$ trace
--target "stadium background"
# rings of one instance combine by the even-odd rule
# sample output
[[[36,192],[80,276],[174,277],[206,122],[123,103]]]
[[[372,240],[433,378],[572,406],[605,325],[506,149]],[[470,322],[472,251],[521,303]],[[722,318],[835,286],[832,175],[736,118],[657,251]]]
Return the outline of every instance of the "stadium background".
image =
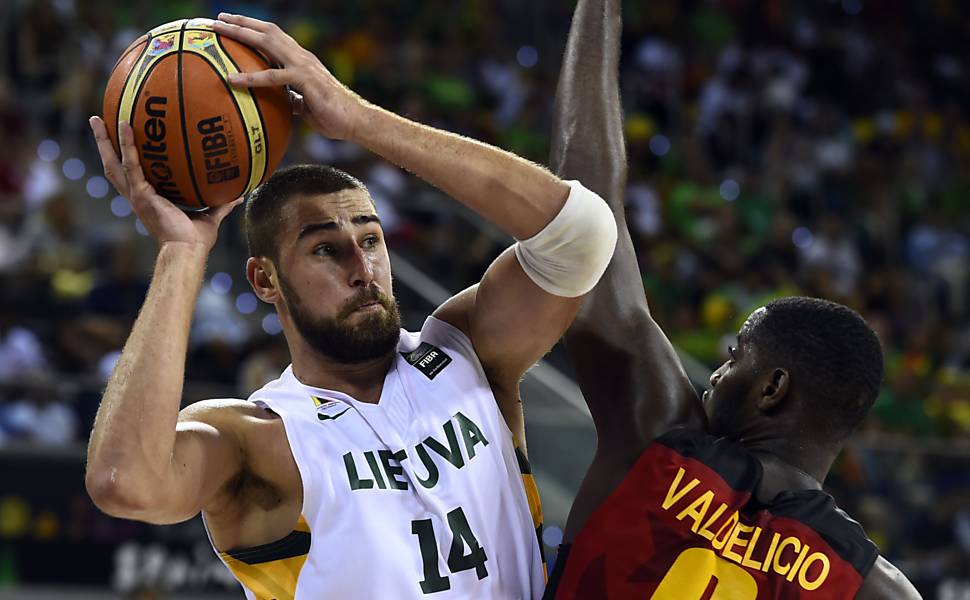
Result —
[[[702,386],[745,314],[774,296],[801,293],[835,299],[861,310],[883,339],[887,360],[885,387],[868,421],[838,463],[826,486],[928,598],[970,598],[970,148],[968,36],[970,7],[956,0],[674,1],[626,1],[622,81],[630,164],[628,212],[653,313],[685,355],[694,382]],[[208,547],[198,519],[165,529],[107,518],[93,507],[82,489],[84,446],[102,386],[145,293],[155,248],[143,229],[103,178],[85,119],[98,112],[108,72],[119,53],[135,36],[164,21],[228,10],[276,20],[364,97],[412,118],[488,141],[542,163],[547,159],[551,102],[573,3],[563,0],[366,0],[270,2],[7,0],[0,10],[0,598],[143,598],[242,597]],[[349,144],[330,142],[301,127],[294,137],[286,162],[328,162],[364,179],[381,208],[406,323],[415,328],[441,297],[476,280],[508,239],[433,190]],[[244,278],[245,245],[237,213],[221,229],[192,331],[185,400],[246,395],[288,362],[277,319],[250,294]],[[524,390],[531,453],[546,507],[548,554],[552,558],[569,503],[595,444],[591,427],[558,349],[527,379]]]

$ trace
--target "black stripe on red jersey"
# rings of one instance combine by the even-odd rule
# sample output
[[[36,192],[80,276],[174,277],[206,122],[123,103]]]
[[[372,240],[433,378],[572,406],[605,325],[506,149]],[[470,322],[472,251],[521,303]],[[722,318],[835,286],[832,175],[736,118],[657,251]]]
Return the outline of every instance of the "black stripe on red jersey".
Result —
[[[752,515],[760,510],[766,510],[775,516],[791,518],[805,524],[817,532],[839,556],[863,576],[867,574],[878,556],[878,549],[866,535],[861,525],[837,507],[833,498],[823,491],[812,489],[781,492],[769,502],[763,504],[754,498],[763,476],[763,469],[756,457],[738,443],[695,430],[676,428],[658,437],[655,441],[664,445],[686,458],[696,459],[714,471],[733,489],[740,492],[750,492],[753,498],[741,509],[745,514]]]
[[[749,451],[734,442],[695,430],[680,427],[671,430],[656,438],[655,442],[666,446],[686,458],[692,458],[704,464],[714,471],[733,489],[741,492],[746,491],[753,492],[763,477],[763,469],[759,461],[753,458]]]
[[[868,537],[860,524],[838,508],[833,498],[828,494],[819,490],[799,490],[779,493],[766,508],[772,515],[791,518],[805,524],[817,532],[836,553],[864,577],[871,569],[878,557],[878,549]]]

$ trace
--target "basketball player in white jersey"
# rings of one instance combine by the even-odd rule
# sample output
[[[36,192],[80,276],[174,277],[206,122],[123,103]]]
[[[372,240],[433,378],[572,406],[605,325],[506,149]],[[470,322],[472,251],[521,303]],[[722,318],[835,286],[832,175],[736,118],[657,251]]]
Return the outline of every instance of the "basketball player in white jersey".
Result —
[[[365,187],[348,175],[330,168],[304,165],[278,172],[253,194],[247,206],[248,279],[259,298],[276,306],[293,364],[247,401],[230,399],[199,402],[179,412],[190,320],[219,224],[238,202],[190,217],[154,192],[139,168],[131,127],[121,126],[121,160],[117,157],[97,116],[91,119],[107,177],[126,198],[159,245],[151,288],[102,399],[88,449],[87,489],[99,508],[115,516],[160,524],[180,522],[202,512],[213,546],[252,598],[539,598],[545,578],[536,526],[541,514],[535,489],[528,478],[518,380],[559,339],[610,260],[616,239],[616,223],[604,202],[577,182],[563,182],[541,167],[484,144],[420,125],[365,102],[335,79],[318,60],[272,23],[222,14],[216,30],[264,51],[280,68],[238,76],[232,83],[243,86],[289,85],[296,108],[317,131],[331,138],[351,140],[428,181],[520,240],[495,260],[479,283],[442,304],[416,333],[401,332],[381,225]]]

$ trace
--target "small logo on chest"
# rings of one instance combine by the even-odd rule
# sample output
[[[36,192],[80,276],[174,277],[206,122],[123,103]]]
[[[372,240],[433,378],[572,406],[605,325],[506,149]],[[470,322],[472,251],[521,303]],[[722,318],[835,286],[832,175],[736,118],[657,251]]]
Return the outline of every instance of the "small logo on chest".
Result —
[[[318,420],[323,421],[334,420],[346,413],[350,409],[340,402],[324,400],[315,396],[311,396],[316,407]]]
[[[422,342],[415,350],[405,353],[401,353],[405,360],[421,372],[432,381],[453,359],[439,348],[426,342]]]

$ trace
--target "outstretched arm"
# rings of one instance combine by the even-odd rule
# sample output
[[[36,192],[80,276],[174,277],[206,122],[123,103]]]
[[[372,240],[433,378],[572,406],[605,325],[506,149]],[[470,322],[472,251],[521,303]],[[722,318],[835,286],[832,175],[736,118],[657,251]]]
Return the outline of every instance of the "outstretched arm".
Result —
[[[627,170],[618,79],[621,25],[621,0],[579,0],[573,20],[556,94],[551,161],[552,170],[564,179],[579,179],[608,202],[617,221],[619,236],[614,256],[603,278],[589,295],[566,335],[566,346],[595,423],[599,439],[597,459],[621,462],[635,459],[646,444],[663,431],[676,424],[701,424],[699,401],[673,348],[650,314],[633,245],[626,224],[623,202]]]

